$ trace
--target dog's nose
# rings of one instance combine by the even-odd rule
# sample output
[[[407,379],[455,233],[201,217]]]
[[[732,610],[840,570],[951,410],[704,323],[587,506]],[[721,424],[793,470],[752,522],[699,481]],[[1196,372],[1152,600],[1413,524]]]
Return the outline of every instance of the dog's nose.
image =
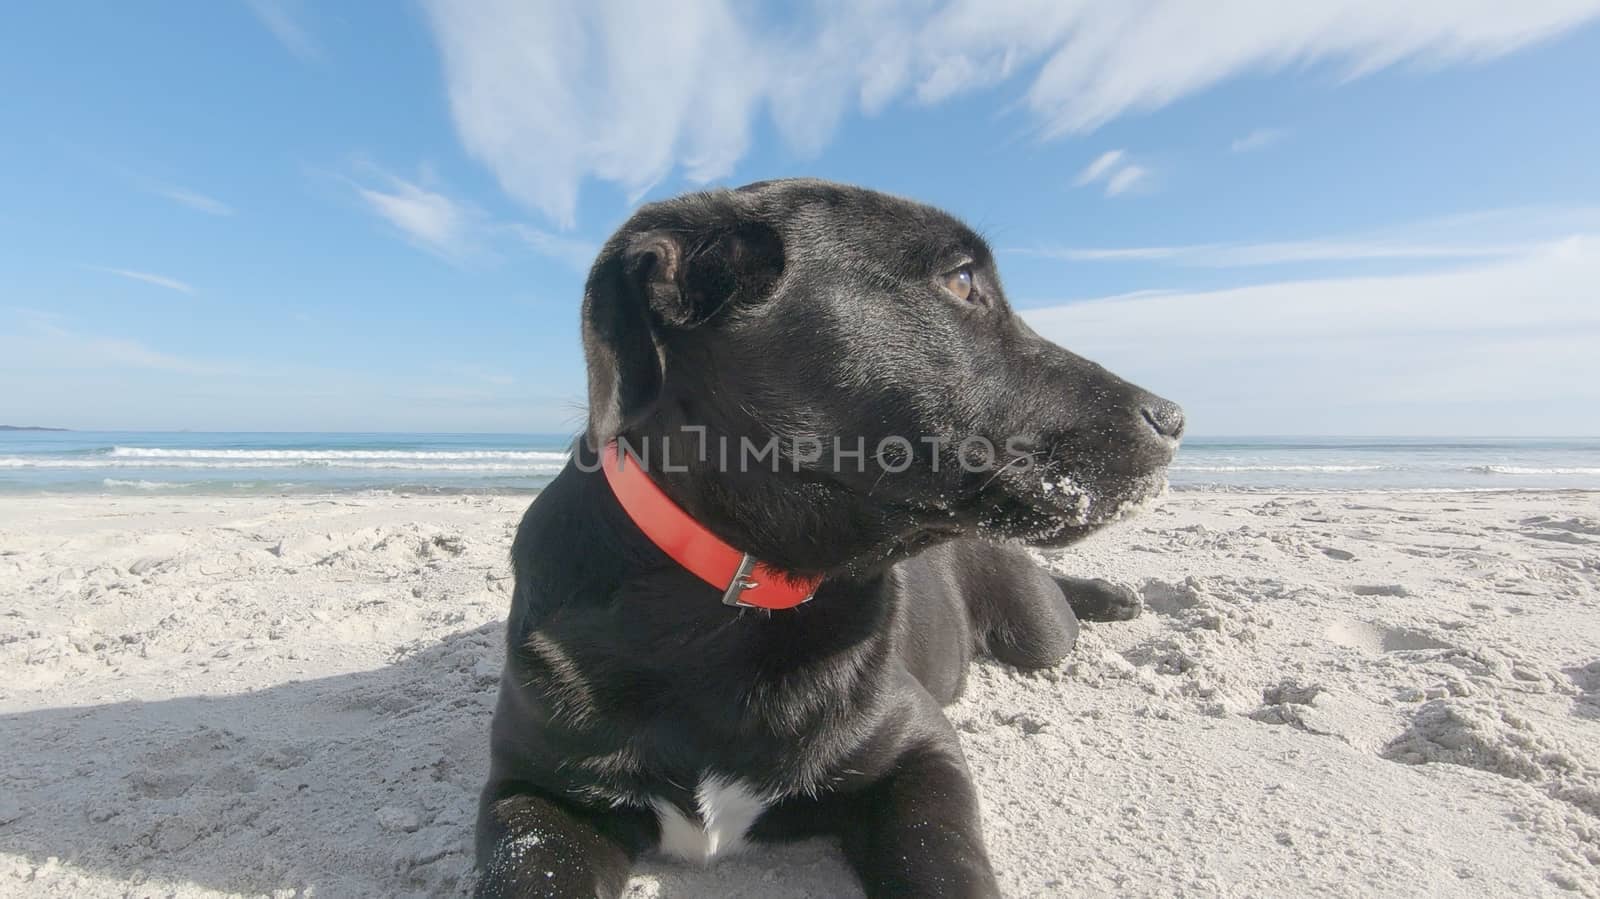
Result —
[[[1167,400],[1156,397],[1152,397],[1141,405],[1140,411],[1145,422],[1159,435],[1169,441],[1175,443],[1181,438],[1185,424],[1183,411],[1178,405]]]

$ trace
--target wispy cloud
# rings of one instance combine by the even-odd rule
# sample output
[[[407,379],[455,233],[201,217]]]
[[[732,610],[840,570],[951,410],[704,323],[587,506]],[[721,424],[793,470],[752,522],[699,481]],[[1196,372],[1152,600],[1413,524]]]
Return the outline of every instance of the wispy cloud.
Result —
[[[1249,267],[1334,262],[1495,260],[1522,255],[1576,233],[1600,230],[1600,209],[1578,208],[1565,210],[1529,209],[1494,210],[1412,223],[1360,233],[1299,240],[1223,243],[1183,244],[1130,247],[1042,247],[1009,249],[1005,252],[1077,262],[1119,263],[1158,263],[1180,267],[1215,268]]]
[[[1288,135],[1286,130],[1275,128],[1258,128],[1248,134],[1233,141],[1230,146],[1231,152],[1240,153],[1252,152],[1268,148],[1282,141]]]
[[[377,185],[352,182],[357,194],[367,207],[416,245],[453,262],[492,257],[513,241],[517,249],[530,250],[561,262],[578,271],[586,270],[599,248],[593,242],[544,230],[523,223],[496,221],[471,203],[453,197],[437,189],[368,166]]]
[[[842,118],[857,109],[871,115],[898,101],[933,103],[976,89],[1027,78],[1014,89],[1035,133],[1044,138],[1088,131],[1129,112],[1155,109],[1239,75],[1316,65],[1351,80],[1403,62],[1432,67],[1480,62],[1562,33],[1600,14],[1600,0],[1550,0],[1523,3],[1357,0],[1310,5],[1253,0],[1217,5],[1165,0],[1134,5],[1029,0],[1000,4],[979,0],[886,0],[866,5],[821,3],[781,22],[762,22],[731,0],[676,4],[668,17],[643,0],[589,4],[544,0],[423,0],[441,54],[455,128],[468,153],[490,167],[508,193],[565,227],[574,221],[580,185],[591,178],[612,182],[637,195],[676,169],[697,183],[727,176],[745,154],[756,116],[765,110],[791,147],[811,153],[825,147]]]
[[[363,367],[345,369],[240,359],[249,350],[243,344],[212,349],[227,356],[223,363],[171,352],[135,338],[94,333],[63,323],[58,314],[0,307],[0,394],[7,397],[6,410],[13,420],[90,429],[313,429],[391,431],[496,429],[504,432],[569,429],[575,425],[567,411],[567,390],[581,391],[581,383],[553,386],[542,378],[537,385],[483,363],[456,365],[412,359],[390,372]],[[150,396],[164,400],[152,406]]]
[[[1225,290],[1131,295],[1027,311],[1024,315],[1037,331],[1186,406],[1198,433],[1260,433],[1268,421],[1273,433],[1550,433],[1552,428],[1593,432],[1594,423],[1573,416],[1573,410],[1600,407],[1600,305],[1594,302],[1593,285],[1600,283],[1600,234],[1588,234],[1541,246],[1504,259],[1420,275],[1292,281]]]
[[[577,271],[586,271],[597,255],[599,248],[595,242],[563,236],[522,224],[506,226],[524,243],[539,253],[565,262]]]
[[[125,369],[146,370],[191,375],[210,375],[220,373],[217,367],[157,350],[137,340],[123,337],[86,334],[67,329],[49,319],[25,314],[19,328],[0,330],[0,356],[8,360],[5,367],[35,371]]]
[[[230,205],[208,194],[157,177],[153,177],[145,171],[108,156],[102,152],[67,143],[66,149],[69,154],[93,168],[107,171],[138,191],[165,199],[190,209],[215,216],[232,216],[235,211]]]
[[[453,259],[460,259],[475,251],[471,233],[474,229],[475,211],[443,194],[426,189],[415,183],[393,176],[385,176],[385,188],[356,186],[357,193],[370,209],[421,247]]]
[[[1149,173],[1145,167],[1129,162],[1126,151],[1118,149],[1103,153],[1088,164],[1074,180],[1074,185],[1081,187],[1099,183],[1104,185],[1104,194],[1110,198],[1124,193],[1145,181]]]
[[[1082,170],[1075,180],[1075,186],[1085,186],[1107,178],[1114,168],[1119,165],[1125,154],[1122,149],[1108,151],[1095,158],[1091,163]]]
[[[303,61],[309,61],[320,57],[320,48],[307,30],[303,27],[288,0],[248,0],[248,6],[257,18],[290,53]]]
[[[92,270],[97,271],[191,295],[196,293],[195,289],[188,283],[171,277],[135,270],[111,267],[93,266],[86,266]]]
[[[1115,172],[1106,182],[1105,190],[1106,196],[1117,196],[1124,193],[1145,181],[1148,171],[1140,165],[1127,165]]]
[[[153,193],[193,210],[216,216],[230,216],[234,214],[232,207],[210,196],[194,191],[170,185],[151,183],[148,189]]]
[[[1477,259],[1504,257],[1527,251],[1528,245],[1457,245],[1421,243],[1401,240],[1393,242],[1325,239],[1319,240],[1226,244],[1210,244],[1108,248],[1018,249],[1017,253],[1078,262],[1156,262],[1193,267],[1244,267],[1323,262]]]

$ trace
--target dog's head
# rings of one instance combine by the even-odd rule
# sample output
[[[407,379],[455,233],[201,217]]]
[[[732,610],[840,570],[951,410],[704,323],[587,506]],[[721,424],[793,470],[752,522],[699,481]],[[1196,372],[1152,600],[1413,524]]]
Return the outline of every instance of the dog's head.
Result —
[[[582,324],[589,375],[589,442],[671,440],[673,464],[685,464],[692,474],[658,476],[691,511],[738,533],[746,548],[771,562],[811,571],[843,559],[887,558],[947,536],[977,534],[1059,546],[1085,535],[1159,492],[1183,427],[1182,410],[1035,334],[1008,305],[990,249],[969,227],[934,208],[867,190],[812,180],[785,180],[685,196],[641,208],[604,246],[588,278]]]

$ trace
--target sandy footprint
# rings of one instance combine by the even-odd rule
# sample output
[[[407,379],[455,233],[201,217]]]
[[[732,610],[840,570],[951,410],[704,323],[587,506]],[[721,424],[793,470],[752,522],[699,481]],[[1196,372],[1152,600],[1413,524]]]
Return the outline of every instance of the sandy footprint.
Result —
[[[1334,645],[1367,653],[1376,654],[1453,648],[1451,644],[1420,630],[1355,619],[1337,621],[1327,627],[1324,638]]]

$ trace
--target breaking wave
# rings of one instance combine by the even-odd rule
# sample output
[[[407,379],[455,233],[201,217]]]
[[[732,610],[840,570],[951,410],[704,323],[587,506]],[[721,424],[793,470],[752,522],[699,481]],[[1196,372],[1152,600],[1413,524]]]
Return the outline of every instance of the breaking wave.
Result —
[[[327,458],[315,453],[292,453],[271,458],[199,456],[187,457],[100,457],[88,458],[34,457],[0,457],[0,469],[180,469],[225,470],[317,468],[322,469],[551,474],[558,473],[565,464],[566,454],[540,453],[541,458],[529,458],[523,461],[455,461],[447,454],[416,453],[376,458],[368,456],[343,456]]]
[[[144,480],[130,480],[110,478],[104,478],[101,485],[108,489],[131,489],[143,491],[149,491],[166,490],[182,488],[186,485],[171,482]]]
[[[1372,465],[1216,465],[1212,466],[1200,465],[1172,465],[1170,471],[1203,472],[1251,472],[1255,471],[1270,472],[1349,472],[1394,470],[1392,466]]]
[[[112,458],[130,459],[175,460],[184,459],[234,461],[328,462],[333,463],[366,461],[445,462],[499,462],[564,464],[569,455],[565,452],[505,450],[338,450],[264,449],[175,449],[114,446],[107,455]]]
[[[1468,471],[1483,474],[1514,475],[1600,475],[1600,467],[1534,467],[1499,465],[1469,466]]]

